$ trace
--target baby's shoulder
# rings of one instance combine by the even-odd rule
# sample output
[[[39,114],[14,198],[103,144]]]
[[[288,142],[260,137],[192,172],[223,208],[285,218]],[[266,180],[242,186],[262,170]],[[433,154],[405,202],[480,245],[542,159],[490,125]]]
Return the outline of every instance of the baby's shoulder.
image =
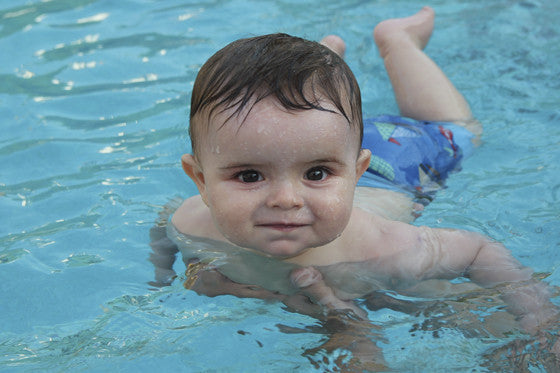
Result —
[[[418,249],[418,245],[423,243],[423,238],[425,234],[426,227],[420,227],[403,222],[387,219],[384,217],[364,210],[355,206],[347,228],[344,233],[346,243],[353,247],[367,259],[371,256],[376,257],[383,256],[387,254],[394,257],[401,253],[405,255],[408,250],[414,250]]]
[[[423,211],[423,206],[414,202],[411,196],[403,192],[388,189],[369,187],[357,187],[354,196],[354,206],[372,214],[383,217],[387,219],[405,222],[411,222]]]
[[[220,239],[221,236],[213,224],[210,211],[203,201],[200,195],[198,195],[185,199],[175,212],[171,220],[174,227],[181,233],[189,235],[215,239]]]

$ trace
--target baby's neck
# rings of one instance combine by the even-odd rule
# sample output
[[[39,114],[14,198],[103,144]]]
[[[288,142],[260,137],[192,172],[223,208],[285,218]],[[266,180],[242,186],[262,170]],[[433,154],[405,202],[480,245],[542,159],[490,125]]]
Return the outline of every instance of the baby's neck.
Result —
[[[338,247],[338,242],[341,238],[339,236],[338,238],[325,245],[308,249],[303,253],[297,256],[284,260],[285,262],[295,264],[301,266],[325,266],[347,261],[342,256]]]

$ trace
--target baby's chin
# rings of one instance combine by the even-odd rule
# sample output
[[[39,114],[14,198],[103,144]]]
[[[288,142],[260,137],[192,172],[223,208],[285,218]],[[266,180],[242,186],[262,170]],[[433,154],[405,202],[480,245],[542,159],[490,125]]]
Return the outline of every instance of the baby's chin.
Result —
[[[254,252],[267,257],[283,260],[293,258],[298,256],[308,251],[312,246],[307,246],[299,247],[279,245],[265,246],[261,245],[252,247],[248,245],[245,247]]]
[[[284,260],[295,258],[303,254],[312,249],[324,246],[333,241],[341,235],[339,233],[337,236],[324,238],[320,240],[298,244],[291,242],[275,242],[270,244],[252,245],[248,243],[244,244],[235,244],[238,246],[246,248],[251,251],[267,257]]]

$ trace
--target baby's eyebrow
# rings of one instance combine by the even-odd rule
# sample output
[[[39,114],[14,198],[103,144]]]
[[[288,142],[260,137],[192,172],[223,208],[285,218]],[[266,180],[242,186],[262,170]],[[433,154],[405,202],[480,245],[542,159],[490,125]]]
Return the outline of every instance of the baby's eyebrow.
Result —
[[[322,158],[314,160],[313,160],[307,163],[311,164],[330,163],[336,163],[340,164],[345,163],[340,160],[336,158]]]
[[[261,168],[266,166],[266,163],[231,163],[218,168],[219,170],[224,171],[239,169],[256,169]],[[313,159],[309,161],[304,162],[303,164],[310,166],[322,164],[339,164],[341,165],[345,163],[338,158],[332,157],[327,158],[323,158]]]
[[[225,171],[233,169],[245,168],[247,169],[256,168],[262,165],[259,165],[254,163],[248,164],[250,163],[232,163],[234,164],[229,164],[225,166],[218,168],[221,170],[225,170]]]

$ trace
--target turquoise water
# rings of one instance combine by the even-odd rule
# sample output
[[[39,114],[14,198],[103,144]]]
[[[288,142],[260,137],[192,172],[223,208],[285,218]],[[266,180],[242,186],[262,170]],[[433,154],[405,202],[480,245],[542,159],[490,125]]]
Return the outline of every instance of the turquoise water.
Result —
[[[3,130],[0,135],[0,326],[0,371],[255,371],[309,371],[330,369],[338,353],[317,352],[311,359],[304,352],[320,345],[328,331],[312,318],[286,311],[278,304],[228,296],[208,298],[183,289],[184,266],[180,261],[174,266],[180,277],[169,287],[155,289],[147,283],[153,280],[148,232],[163,205],[178,196],[185,199],[196,191],[180,170],[179,156],[189,150],[186,129],[190,90],[198,68],[214,51],[236,38],[279,31],[316,39],[328,33],[339,33],[348,43],[347,59],[362,88],[365,114],[396,113],[396,106],[369,33],[380,19],[414,13],[420,5],[410,0],[382,1],[140,1],[77,0],[17,1],[0,0],[0,114]],[[482,232],[502,241],[525,264],[533,267],[551,285],[560,287],[560,85],[559,2],[551,0],[439,1],[430,2],[437,12],[436,30],[427,50],[465,94],[479,120],[485,124],[484,143],[449,182],[417,222],[434,226],[460,227]],[[492,338],[462,331],[469,328],[436,307],[431,314],[412,315],[386,310],[369,313],[373,323],[380,325],[385,337],[382,347],[391,368],[398,371],[488,371],[488,358],[483,357],[516,337]],[[533,372],[546,369],[533,355],[530,365]],[[422,325],[442,325],[437,333]]]

